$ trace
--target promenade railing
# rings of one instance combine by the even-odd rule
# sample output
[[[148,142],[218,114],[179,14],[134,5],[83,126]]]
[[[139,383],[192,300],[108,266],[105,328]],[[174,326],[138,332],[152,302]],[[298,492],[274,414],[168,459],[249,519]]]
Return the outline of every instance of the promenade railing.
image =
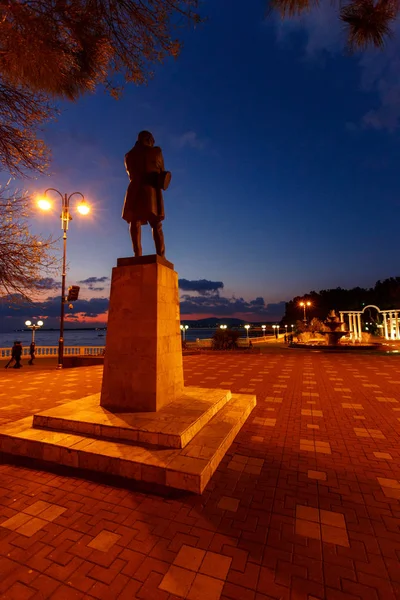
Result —
[[[105,346],[66,346],[64,349],[64,356],[102,356],[104,353]],[[36,346],[35,353],[36,358],[41,358],[56,357],[58,353],[58,346]],[[10,358],[12,350],[11,348],[0,348],[0,360]],[[23,348],[22,357],[29,357],[29,345]]]

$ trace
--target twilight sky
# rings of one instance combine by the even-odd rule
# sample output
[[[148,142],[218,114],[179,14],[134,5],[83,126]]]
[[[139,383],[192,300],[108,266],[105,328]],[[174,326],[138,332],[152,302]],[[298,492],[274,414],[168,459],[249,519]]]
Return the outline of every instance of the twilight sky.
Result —
[[[132,255],[127,224],[119,217],[128,181],[123,162],[124,155],[132,146],[140,129],[149,129],[163,150],[166,168],[173,172],[172,184],[164,196],[167,216],[164,226],[167,254],[182,279],[182,318],[231,315],[253,320],[275,320],[284,313],[284,301],[312,290],[333,287],[372,286],[377,279],[399,275],[400,237],[397,232],[399,206],[400,118],[400,34],[384,52],[374,51],[357,57],[346,54],[339,24],[330,7],[301,20],[283,24],[274,17],[265,17],[265,0],[243,3],[236,0],[218,0],[203,2],[208,22],[194,30],[184,30],[184,47],[180,57],[156,68],[155,76],[146,87],[127,86],[123,98],[117,102],[100,91],[73,104],[64,104],[58,121],[45,129],[45,137],[53,151],[52,173],[48,177],[22,184],[33,191],[55,186],[62,192],[82,191],[93,207],[90,219],[77,214],[70,226],[68,242],[68,285],[82,281],[82,303],[77,303],[74,312],[81,320],[104,321],[111,271],[118,257]],[[53,214],[37,216],[34,226],[37,231],[59,235],[59,204]],[[52,300],[30,310],[30,315],[58,315],[58,288],[47,291]],[[143,229],[144,253],[154,253],[149,227]],[[3,317],[13,314],[13,323],[19,316],[3,307]]]

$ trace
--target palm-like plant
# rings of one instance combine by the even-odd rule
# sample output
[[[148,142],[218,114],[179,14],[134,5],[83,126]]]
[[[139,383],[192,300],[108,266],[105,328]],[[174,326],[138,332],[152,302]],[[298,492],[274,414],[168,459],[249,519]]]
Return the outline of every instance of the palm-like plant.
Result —
[[[347,32],[348,45],[351,50],[364,49],[370,46],[382,48],[386,40],[392,33],[391,27],[398,15],[400,9],[398,0],[353,0],[345,4],[339,2],[338,11],[338,16],[344,24]],[[309,11],[319,5],[318,0],[271,0],[270,7],[280,13],[282,18],[295,16]]]

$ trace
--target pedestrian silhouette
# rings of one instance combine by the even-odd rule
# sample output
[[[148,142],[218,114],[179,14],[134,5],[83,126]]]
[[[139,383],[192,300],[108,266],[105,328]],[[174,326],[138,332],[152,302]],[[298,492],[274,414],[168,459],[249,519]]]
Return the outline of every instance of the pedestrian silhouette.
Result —
[[[18,369],[22,367],[21,363],[22,351],[22,345],[20,341],[16,341],[13,347],[14,354],[15,364],[12,368]]]
[[[6,369],[10,366],[12,362],[15,362],[15,355],[17,344],[17,343],[15,340],[11,351],[11,357],[7,364],[5,366]]]
[[[35,343],[33,340],[30,345],[29,352],[30,356],[30,360],[28,362],[29,365],[33,365],[33,361],[35,358]]]

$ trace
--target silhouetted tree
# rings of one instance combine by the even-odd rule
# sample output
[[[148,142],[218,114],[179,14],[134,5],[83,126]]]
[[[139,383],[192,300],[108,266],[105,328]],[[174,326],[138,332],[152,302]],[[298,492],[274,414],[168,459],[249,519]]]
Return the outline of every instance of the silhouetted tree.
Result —
[[[38,127],[54,114],[48,100],[55,98],[75,100],[84,93],[94,91],[100,83],[116,96],[125,82],[144,83],[152,73],[151,69],[154,64],[179,53],[180,45],[173,34],[182,23],[196,23],[200,20],[197,11],[198,0],[39,0],[9,0],[0,4],[0,138],[0,163],[12,172],[22,172],[25,168],[43,170],[48,162],[43,141],[36,139]]]
[[[392,27],[399,14],[399,3],[395,0],[351,0],[346,3],[338,2],[338,16],[345,26],[347,33],[348,46],[350,50],[363,49],[370,46],[380,48],[384,46],[385,40],[392,34]],[[319,3],[315,0],[270,0],[270,7],[278,11],[283,18],[290,17],[304,13],[318,7]]]
[[[323,321],[331,309],[335,309],[337,311],[362,310],[369,305],[374,305],[382,310],[386,310],[400,308],[400,277],[393,277],[382,281],[378,281],[373,288],[363,288],[357,287],[350,289],[339,288],[323,290],[319,292],[312,291],[304,296],[299,296],[286,303],[286,307],[285,314],[282,320],[282,325],[286,324],[295,323],[302,314],[302,309],[299,305],[301,301],[310,301],[311,305],[307,310],[307,316],[309,320],[315,317]],[[371,321],[375,319],[368,317]]]

